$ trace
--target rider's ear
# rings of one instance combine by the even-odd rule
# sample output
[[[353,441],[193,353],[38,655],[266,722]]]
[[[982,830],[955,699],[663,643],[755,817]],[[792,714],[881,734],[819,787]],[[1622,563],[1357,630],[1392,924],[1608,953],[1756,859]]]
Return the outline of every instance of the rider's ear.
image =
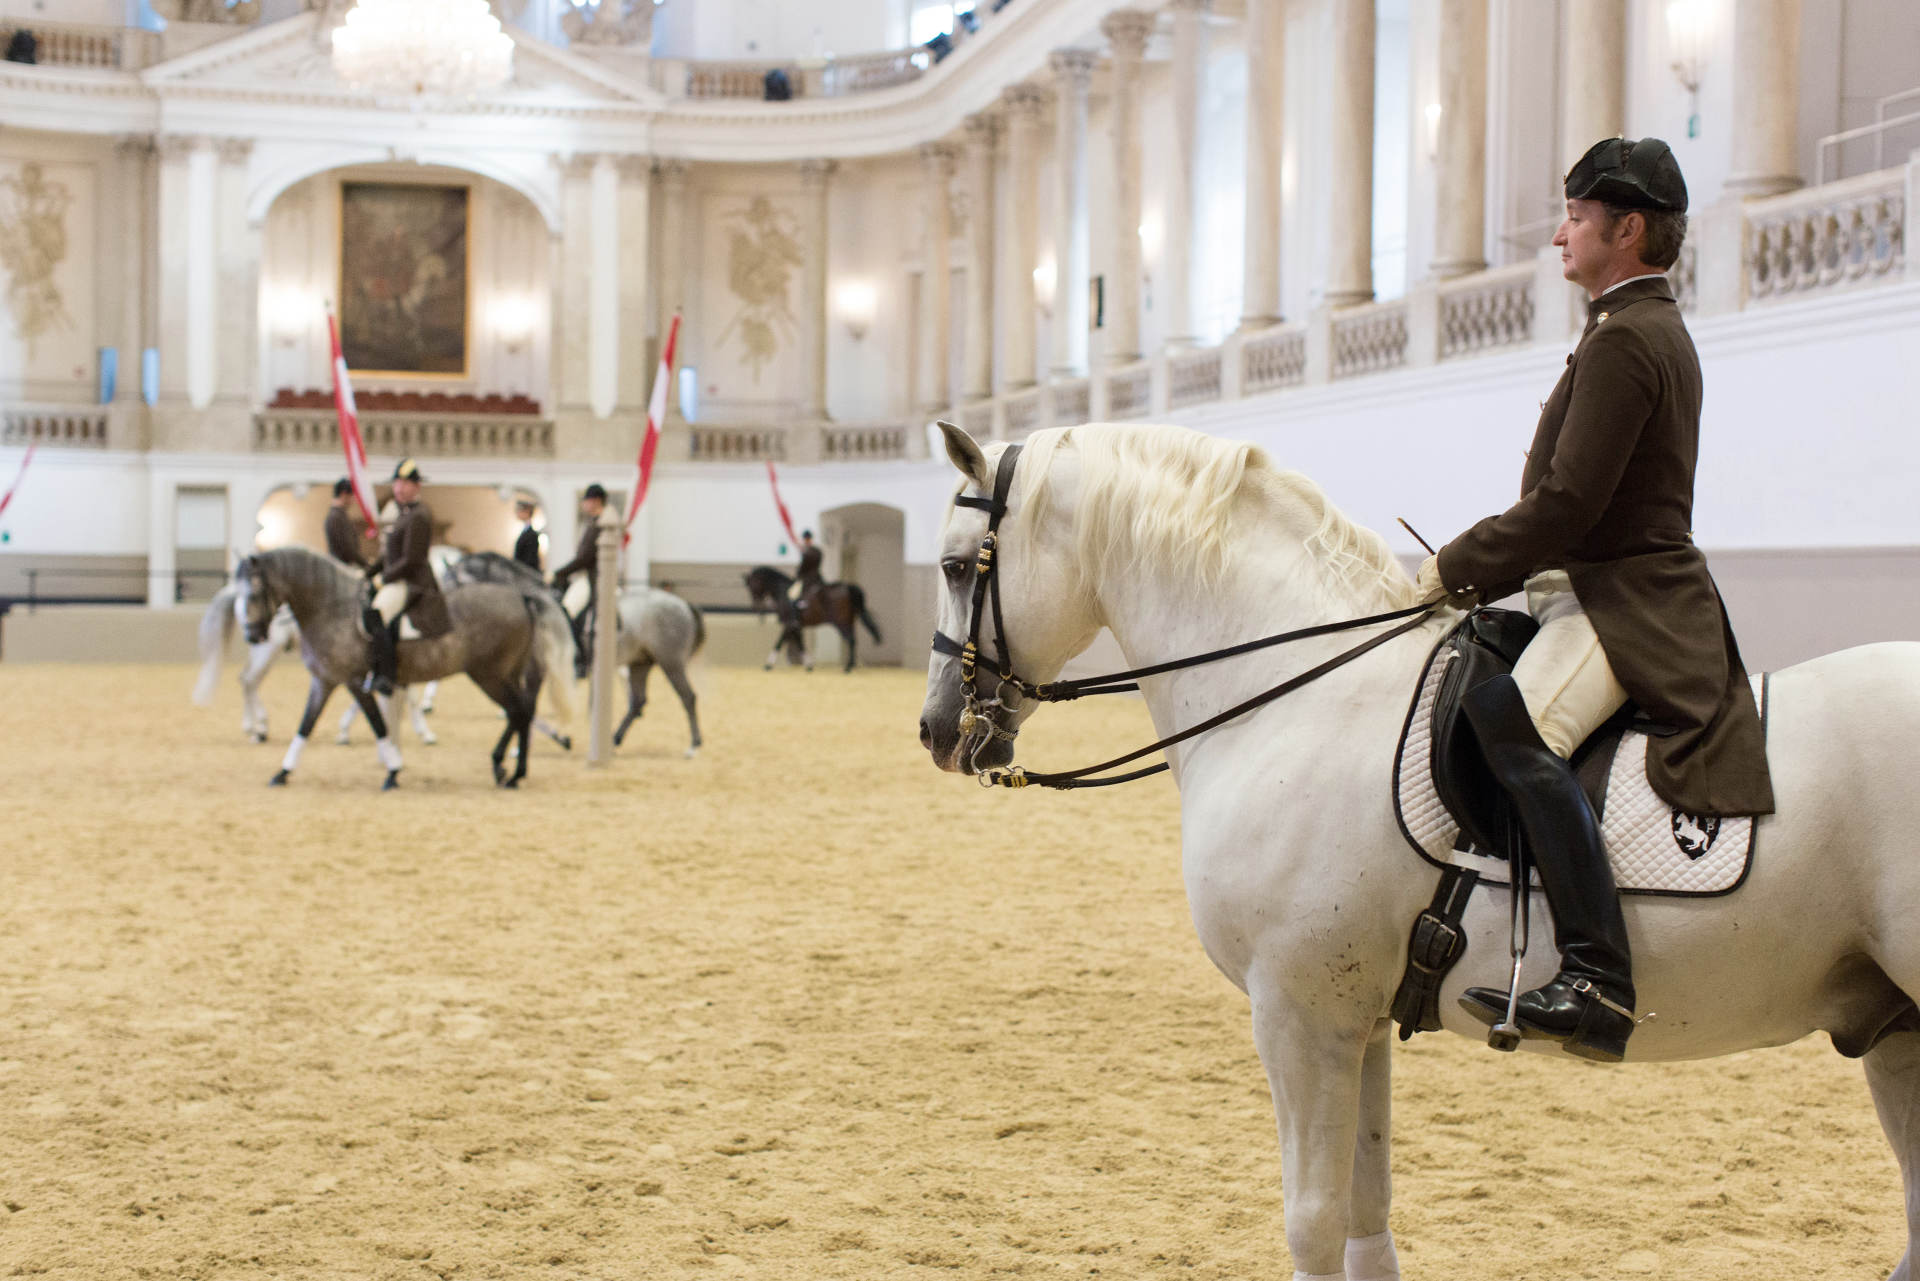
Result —
[[[940,419],[935,423],[943,435],[948,456],[954,466],[970,479],[983,488],[992,488],[993,475],[981,450],[971,436],[959,427]]]

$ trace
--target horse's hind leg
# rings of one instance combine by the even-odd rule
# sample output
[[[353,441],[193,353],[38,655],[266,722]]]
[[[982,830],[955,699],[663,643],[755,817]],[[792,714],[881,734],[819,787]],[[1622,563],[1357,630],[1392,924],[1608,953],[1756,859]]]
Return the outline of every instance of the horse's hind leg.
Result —
[[[614,747],[620,746],[631,724],[643,715],[646,699],[646,688],[653,665],[651,659],[643,657],[628,665],[629,706],[625,715],[612,737]]]
[[[340,745],[347,745],[351,743],[350,728],[359,711],[357,700],[350,700],[340,719],[336,736],[336,743]]]
[[[334,686],[316,676],[311,680],[308,700],[299,730],[290,743],[281,768],[270,780],[270,786],[284,786],[297,766],[306,742],[319,718]]]
[[[1920,1032],[1897,1032],[1876,1044],[1863,1058],[1866,1074],[1880,1122],[1899,1162],[1903,1178],[1905,1210],[1909,1229],[1909,1247],[1888,1281],[1917,1281],[1914,1242],[1920,1230]]]
[[[1383,1019],[1377,1023],[1367,1045],[1361,1069],[1358,1130],[1356,1138],[1345,1258],[1347,1281],[1396,1281],[1400,1274],[1388,1220],[1391,1197],[1390,1145],[1391,1081],[1391,1022]]]
[[[243,697],[243,730],[253,742],[264,743],[268,737],[268,718],[266,709],[259,693],[260,684],[278,653],[279,643],[271,639],[249,647],[248,659],[239,676]]]
[[[855,666],[857,643],[855,631],[851,623],[835,625],[843,639],[845,647],[845,660],[843,672],[851,672]]]
[[[702,745],[696,709],[696,693],[686,674],[684,663],[670,663],[662,664],[664,673],[681,700],[689,721],[691,740],[686,756],[692,757]]]
[[[421,745],[437,745],[437,737],[425,719],[425,714],[428,709],[428,695],[416,692],[410,687],[402,687],[396,691],[395,697],[406,710],[411,727]],[[430,683],[425,689],[431,690],[434,684]]]

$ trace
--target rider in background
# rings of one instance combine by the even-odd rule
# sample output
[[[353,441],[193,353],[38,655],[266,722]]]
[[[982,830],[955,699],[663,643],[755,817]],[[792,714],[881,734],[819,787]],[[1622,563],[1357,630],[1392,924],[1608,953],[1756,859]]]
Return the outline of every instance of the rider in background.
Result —
[[[532,523],[537,508],[532,501],[522,498],[515,501],[515,513],[523,526],[517,537],[513,553],[513,559],[538,574],[542,573],[542,560],[539,534]]]
[[[1522,588],[1540,629],[1511,672],[1470,691],[1464,707],[1492,771],[1514,802],[1547,895],[1562,961],[1555,980],[1518,998],[1517,1017],[1524,1035],[1557,1040],[1581,1058],[1618,1060],[1635,1023],[1626,927],[1595,816],[1566,758],[1630,697],[1652,725],[1646,772],[1655,791],[1678,810],[1693,815],[1766,814],[1774,808],[1761,722],[1723,604],[1691,530],[1702,383],[1697,355],[1667,279],[1686,232],[1687,193],[1679,167],[1664,141],[1612,138],[1591,147],[1566,177],[1567,216],[1552,241],[1561,248],[1565,276],[1590,294],[1588,323],[1540,418],[1522,477],[1522,498],[1505,513],[1480,521],[1421,565],[1417,583],[1425,600],[1469,592],[1491,601]],[[1490,1025],[1505,1016],[1506,995],[1494,988],[1473,988],[1462,999],[1463,1008]]]
[[[343,476],[334,483],[329,510],[325,518],[324,529],[328,554],[337,561],[357,571],[365,571],[366,565],[361,549],[361,530],[351,511],[351,483]]]
[[[563,609],[577,624],[587,617],[597,595],[598,534],[606,508],[607,493],[599,483],[593,483],[584,490],[581,506],[583,516],[575,558],[553,571],[552,583],[554,589],[561,592]],[[574,582],[575,574],[582,577]]]
[[[813,533],[809,528],[801,532],[800,558],[794,583],[789,587],[788,596],[794,607],[796,618],[802,616],[808,600],[823,584],[820,571],[824,553],[815,541]]]
[[[373,580],[376,590],[364,620],[369,634],[371,666],[364,688],[379,695],[392,695],[397,672],[399,619],[406,614],[425,639],[451,631],[451,622],[428,557],[434,532],[431,509],[418,498],[423,477],[412,459],[403,460],[396,466],[391,489],[397,516],[386,537],[384,559]]]

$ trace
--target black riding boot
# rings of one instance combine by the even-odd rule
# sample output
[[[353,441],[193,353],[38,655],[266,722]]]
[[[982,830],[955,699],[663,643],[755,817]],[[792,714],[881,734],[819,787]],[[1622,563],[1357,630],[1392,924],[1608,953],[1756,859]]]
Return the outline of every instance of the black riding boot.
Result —
[[[1513,802],[1545,890],[1561,955],[1561,969],[1554,980],[1517,998],[1517,1020],[1526,1035],[1562,1041],[1570,1054],[1601,1061],[1620,1061],[1633,1027],[1634,994],[1627,934],[1606,851],[1590,805],[1572,769],[1540,737],[1513,678],[1502,675],[1475,688],[1465,697],[1465,710],[1490,770]],[[1508,996],[1496,988],[1470,988],[1460,1001],[1462,1008],[1490,1025],[1505,1017]]]
[[[363,684],[364,691],[389,698],[394,692],[397,669],[397,623],[390,629],[376,610],[369,608],[363,612],[363,623],[368,633],[370,670]]]

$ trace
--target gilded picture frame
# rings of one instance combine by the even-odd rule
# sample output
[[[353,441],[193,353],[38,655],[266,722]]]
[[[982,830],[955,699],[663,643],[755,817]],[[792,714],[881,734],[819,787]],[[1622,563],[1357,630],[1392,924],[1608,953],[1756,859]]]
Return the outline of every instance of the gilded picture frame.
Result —
[[[349,371],[379,377],[462,379],[469,375],[471,352],[471,187],[463,185],[415,184],[355,180],[340,183],[340,245],[337,301],[342,352]]]

